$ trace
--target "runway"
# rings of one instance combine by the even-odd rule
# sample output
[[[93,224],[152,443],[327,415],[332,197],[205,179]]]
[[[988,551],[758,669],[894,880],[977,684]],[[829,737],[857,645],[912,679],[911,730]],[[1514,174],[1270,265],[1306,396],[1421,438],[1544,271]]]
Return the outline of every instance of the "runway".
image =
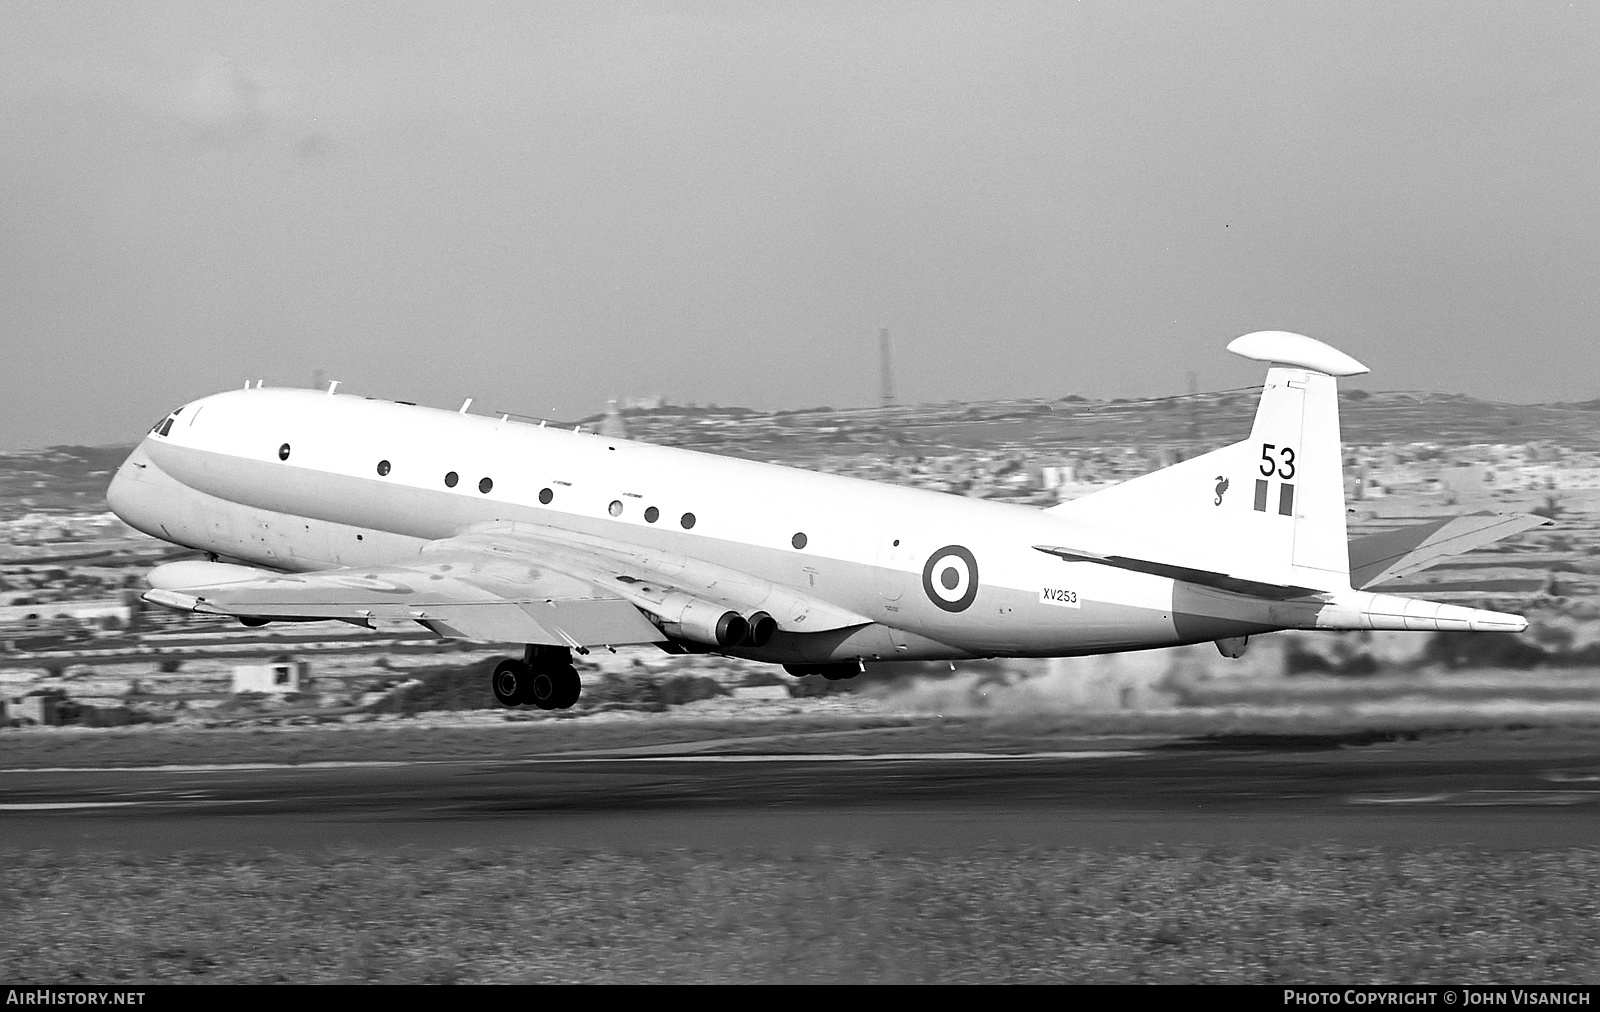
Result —
[[[957,751],[771,754],[734,747],[720,755],[652,748],[633,753],[553,754],[518,759],[350,761],[289,765],[265,763],[0,769],[0,838],[16,849],[128,848],[141,851],[303,849],[345,845],[448,847],[540,844],[630,849],[666,846],[703,849],[839,846],[956,851],[995,845],[1108,847],[1336,842],[1365,846],[1469,845],[1483,848],[1543,850],[1592,845],[1600,838],[1600,755],[1592,731],[1494,731],[1370,743],[1288,738],[1179,740],[1098,748],[1074,741],[1026,752]]]

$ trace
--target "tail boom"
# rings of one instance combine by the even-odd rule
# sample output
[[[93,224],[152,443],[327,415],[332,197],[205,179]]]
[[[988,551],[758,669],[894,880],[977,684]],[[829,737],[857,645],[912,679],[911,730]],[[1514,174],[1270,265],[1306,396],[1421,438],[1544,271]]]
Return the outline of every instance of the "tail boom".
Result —
[[[1317,612],[1314,628],[1336,630],[1459,631],[1499,632],[1516,633],[1524,631],[1528,625],[1527,618],[1517,615],[1429,601],[1397,595],[1358,591],[1337,594]]]

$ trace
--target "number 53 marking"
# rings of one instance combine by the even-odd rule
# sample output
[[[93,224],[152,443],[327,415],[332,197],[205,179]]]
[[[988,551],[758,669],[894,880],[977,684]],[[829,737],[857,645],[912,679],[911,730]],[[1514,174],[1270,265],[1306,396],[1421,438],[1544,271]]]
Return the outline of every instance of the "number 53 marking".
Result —
[[[1259,469],[1263,476],[1272,477],[1275,473],[1280,478],[1287,480],[1293,478],[1296,472],[1295,461],[1295,451],[1290,447],[1286,446],[1278,448],[1273,444],[1264,444],[1261,456],[1262,463]],[[1274,460],[1272,454],[1276,448],[1281,460]]]

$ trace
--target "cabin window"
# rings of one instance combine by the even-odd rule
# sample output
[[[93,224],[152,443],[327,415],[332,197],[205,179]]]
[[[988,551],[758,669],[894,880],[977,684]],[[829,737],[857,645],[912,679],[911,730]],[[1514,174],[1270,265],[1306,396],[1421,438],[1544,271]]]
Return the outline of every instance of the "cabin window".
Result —
[[[659,511],[655,506],[650,506],[644,512],[644,518],[649,523],[655,523],[659,517]]]
[[[291,450],[290,445],[291,444],[285,443],[278,448],[278,456],[281,461],[285,461],[289,458]]]
[[[691,529],[695,526],[696,518],[694,514],[686,512],[682,516],[680,521],[681,525],[684,529]]]
[[[798,550],[805,548],[808,542],[807,536],[802,532],[796,532],[791,540],[793,547]]]
[[[623,511],[623,505],[620,500],[613,500],[608,507],[609,514],[614,517],[619,517]]]
[[[391,463],[387,460],[380,460],[377,465],[377,472],[379,476],[387,476],[391,470]]]
[[[549,504],[553,498],[553,490],[547,487],[540,490],[538,498],[541,504]]]
[[[493,489],[493,483],[491,479],[485,476],[479,483],[478,487],[479,487],[481,493],[487,494]]]
[[[444,477],[444,483],[447,488],[454,488],[458,483],[459,477],[456,471],[449,471]]]

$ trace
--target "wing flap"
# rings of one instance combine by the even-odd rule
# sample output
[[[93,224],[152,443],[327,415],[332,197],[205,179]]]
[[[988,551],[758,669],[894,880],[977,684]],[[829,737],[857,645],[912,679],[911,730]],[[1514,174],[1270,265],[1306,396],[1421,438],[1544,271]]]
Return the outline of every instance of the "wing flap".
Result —
[[[493,603],[430,607],[417,610],[414,620],[449,638],[494,642],[513,642],[551,644],[563,642],[549,630],[536,621],[521,607],[512,603]]]

